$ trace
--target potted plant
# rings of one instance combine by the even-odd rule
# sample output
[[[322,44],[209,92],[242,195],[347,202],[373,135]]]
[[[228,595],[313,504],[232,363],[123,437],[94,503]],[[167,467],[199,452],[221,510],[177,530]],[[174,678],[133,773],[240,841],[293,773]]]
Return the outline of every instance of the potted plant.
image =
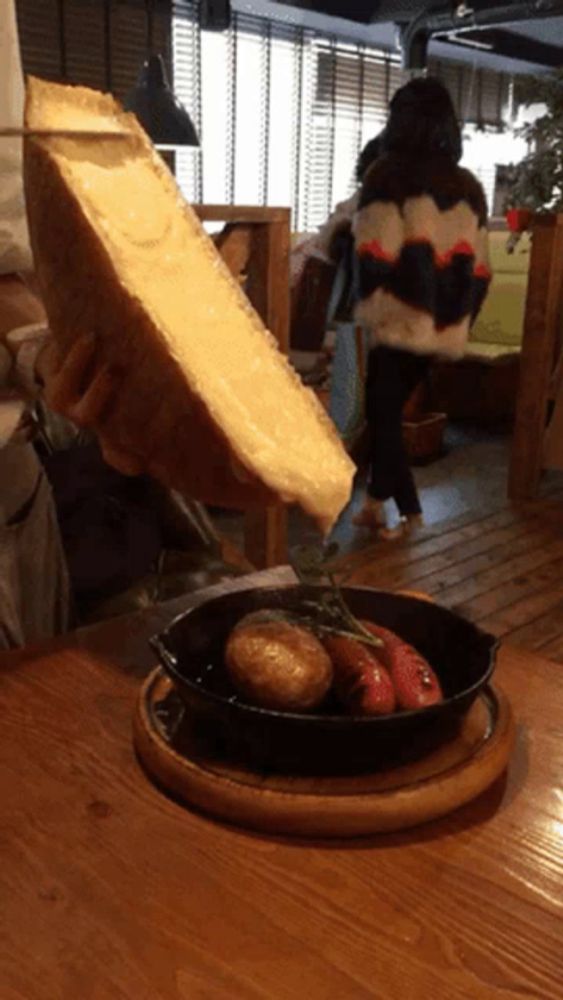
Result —
[[[509,183],[510,193],[507,200],[507,222],[510,230],[509,249],[513,250],[521,234],[528,228],[534,214],[540,212],[563,212],[563,68],[544,76],[522,78],[516,85],[516,98],[522,106],[542,105],[544,110],[535,120],[522,126],[520,133],[528,142],[529,152],[520,164],[514,165],[510,168]]]

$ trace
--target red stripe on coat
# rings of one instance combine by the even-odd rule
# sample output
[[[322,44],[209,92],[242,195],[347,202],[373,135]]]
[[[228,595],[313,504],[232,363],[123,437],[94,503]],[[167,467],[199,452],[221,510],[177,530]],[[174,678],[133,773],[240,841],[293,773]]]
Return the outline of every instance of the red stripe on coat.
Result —
[[[439,255],[428,239],[411,239],[404,242],[403,246],[411,245],[432,246],[435,266],[442,269],[447,267],[451,264],[454,257],[459,256],[475,257],[475,250],[467,240],[459,240],[451,249]],[[378,240],[373,240],[361,244],[358,248],[358,255],[363,256],[370,256],[376,259],[392,264],[396,263],[399,258],[399,254],[394,255],[384,249]],[[481,263],[475,266],[474,276],[488,279],[492,278],[492,273],[486,265]]]

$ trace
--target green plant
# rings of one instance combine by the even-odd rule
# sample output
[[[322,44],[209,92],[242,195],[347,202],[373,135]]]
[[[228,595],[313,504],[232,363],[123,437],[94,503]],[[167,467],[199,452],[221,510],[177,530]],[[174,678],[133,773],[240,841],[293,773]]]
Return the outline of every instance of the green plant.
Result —
[[[535,104],[543,105],[545,110],[536,120],[523,126],[518,132],[528,141],[530,151],[521,163],[511,168],[509,181],[510,191],[506,207],[527,208],[535,212],[544,211],[563,211],[563,68],[545,76],[523,78],[517,82],[515,95],[518,102],[526,107]]]

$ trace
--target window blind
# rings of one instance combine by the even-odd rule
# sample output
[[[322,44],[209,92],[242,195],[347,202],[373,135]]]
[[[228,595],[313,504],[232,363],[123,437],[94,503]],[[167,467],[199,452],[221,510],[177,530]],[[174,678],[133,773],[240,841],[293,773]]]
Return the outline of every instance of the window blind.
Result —
[[[308,145],[309,125],[307,119],[311,84],[310,61],[307,57],[307,35],[298,28],[235,13],[230,30],[222,33],[199,30],[196,5],[188,0],[173,0],[174,89],[189,110],[199,130],[202,142],[200,153],[180,150],[177,155],[177,178],[188,199],[210,203],[267,204],[293,205],[297,216],[307,199],[309,154]]]
[[[197,22],[195,4],[178,0],[174,0],[172,7],[173,86],[177,97],[186,105],[199,137],[203,139],[202,118],[202,57],[201,34]],[[176,174],[188,200],[198,203],[203,202],[203,161],[201,149],[176,150],[175,162]]]
[[[31,0],[17,0],[16,8],[23,71],[50,79],[61,79],[64,75],[64,59],[61,55],[61,40],[63,36],[64,21],[61,9],[56,0],[44,0],[39,4]]]
[[[365,143],[380,132],[386,120],[389,102],[394,92],[405,80],[398,58],[371,50],[364,46],[344,46],[334,41],[315,40],[314,44],[317,71],[315,99],[312,110],[313,138],[311,187],[312,191],[307,208],[308,226],[320,225],[335,201],[352,193],[355,187],[355,172],[358,156]]]

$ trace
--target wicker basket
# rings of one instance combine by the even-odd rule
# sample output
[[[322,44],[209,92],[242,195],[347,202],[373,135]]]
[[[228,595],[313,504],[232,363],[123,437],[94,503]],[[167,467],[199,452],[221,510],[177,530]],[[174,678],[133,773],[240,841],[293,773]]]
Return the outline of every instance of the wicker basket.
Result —
[[[414,463],[421,463],[428,462],[440,456],[443,452],[443,442],[444,434],[447,423],[447,415],[443,413],[427,413],[412,421],[403,421],[403,438],[410,460]]]

